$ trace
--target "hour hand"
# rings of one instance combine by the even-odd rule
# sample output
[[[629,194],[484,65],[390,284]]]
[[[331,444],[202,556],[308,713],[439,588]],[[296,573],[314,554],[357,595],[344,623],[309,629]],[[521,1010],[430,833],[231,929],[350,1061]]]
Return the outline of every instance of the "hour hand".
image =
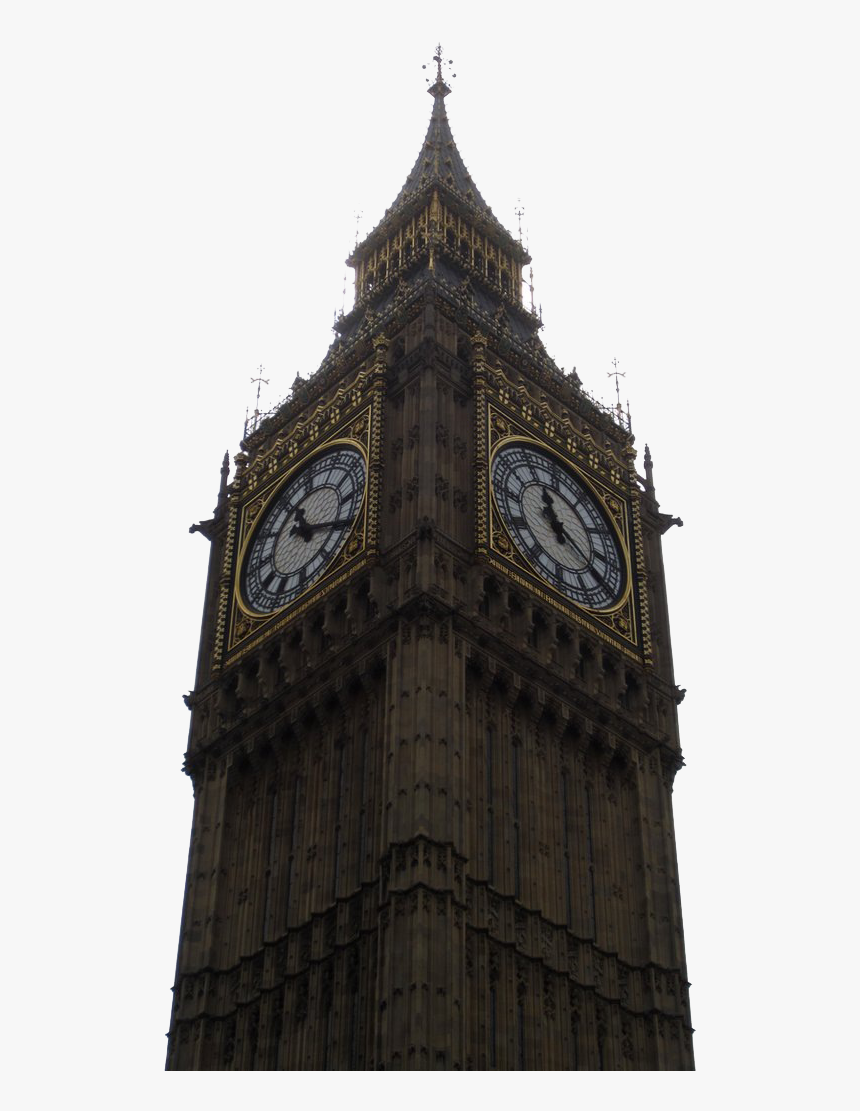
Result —
[[[300,535],[305,541],[309,540],[312,534],[312,526],[309,525],[305,518],[304,510],[299,506],[294,510],[294,514],[296,521],[291,530],[290,535]]]
[[[543,514],[549,523],[559,543],[565,543],[565,535],[563,523],[559,520],[555,510],[553,500],[547,490],[544,490],[542,496],[544,504]]]

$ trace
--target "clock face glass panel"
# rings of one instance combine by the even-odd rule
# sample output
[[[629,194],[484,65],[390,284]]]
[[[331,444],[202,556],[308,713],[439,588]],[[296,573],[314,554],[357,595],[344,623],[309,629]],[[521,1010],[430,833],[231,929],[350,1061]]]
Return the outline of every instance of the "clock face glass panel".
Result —
[[[313,459],[290,479],[275,496],[254,533],[243,568],[242,592],[248,607],[259,613],[270,613],[287,605],[318,580],[343,547],[361,508],[366,482],[366,470],[362,454],[355,448],[345,446],[331,449]]]
[[[581,605],[594,609],[609,609],[620,600],[624,587],[624,563],[617,538],[596,498],[577,475],[550,454],[528,444],[518,443],[499,449],[492,464],[492,485],[498,507],[515,545],[539,575],[557,590]]]

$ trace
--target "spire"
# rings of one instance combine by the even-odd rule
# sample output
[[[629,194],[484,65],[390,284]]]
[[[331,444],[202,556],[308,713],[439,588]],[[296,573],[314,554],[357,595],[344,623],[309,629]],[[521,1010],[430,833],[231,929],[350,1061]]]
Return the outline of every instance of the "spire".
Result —
[[[430,183],[440,183],[453,190],[466,200],[489,214],[491,210],[476,187],[456,146],[450,127],[444,102],[445,97],[451,93],[451,87],[444,81],[442,69],[443,59],[441,44],[432,58],[436,65],[436,75],[434,83],[428,87],[428,93],[435,99],[428,129],[418,157],[402,188],[391,207],[396,209],[413,195],[417,194]]]
[[[394,201],[375,228],[355,248],[346,263],[356,269],[356,305],[389,291],[401,280],[414,280],[426,271],[439,277],[445,271],[449,282],[477,280],[493,298],[499,294],[510,306],[522,308],[522,267],[531,261],[526,250],[497,219],[477,188],[454,142],[444,102],[452,90],[442,74],[445,63],[440,45],[433,56],[435,75],[427,79],[433,104],[430,121],[418,158]],[[343,320],[351,327],[351,315]],[[533,330],[530,316],[526,325]],[[339,322],[338,331],[345,335]]]

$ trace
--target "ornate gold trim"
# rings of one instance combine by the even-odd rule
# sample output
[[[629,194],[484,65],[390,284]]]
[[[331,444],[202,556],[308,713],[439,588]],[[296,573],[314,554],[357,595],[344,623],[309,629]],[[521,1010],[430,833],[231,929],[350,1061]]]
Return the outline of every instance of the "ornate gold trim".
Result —
[[[228,551],[236,555],[227,559],[221,585],[222,614],[229,610],[226,650],[221,653],[233,660],[237,659],[236,649],[251,636],[259,644],[258,632],[267,636],[305,611],[311,601],[323,596],[348,573],[352,574],[365,563],[368,550],[375,551],[378,544],[378,509],[372,510],[379,496],[377,482],[372,481],[373,467],[381,452],[381,434],[376,430],[381,422],[381,400],[376,387],[367,403],[335,432],[321,441],[318,436],[310,437],[304,451],[292,452],[295,434],[280,436],[271,450],[256,460],[247,473],[249,477],[241,494],[233,497],[230,509],[233,526],[228,538]],[[241,571],[258,522],[286,483],[317,456],[338,446],[350,446],[361,452],[366,468],[365,492],[356,521],[343,546],[329,566],[304,592],[285,606],[269,614],[261,614],[248,608],[241,595]],[[273,465],[278,458],[283,462],[280,467]],[[225,585],[230,597],[224,600]],[[299,422],[306,431],[309,423]]]
[[[631,659],[641,662],[641,653],[631,638],[625,638],[615,630],[599,621],[600,615],[586,609],[573,608],[574,603],[565,603],[562,596],[545,592],[547,585],[543,580],[536,581],[531,578],[524,578],[518,571],[513,569],[508,561],[496,557],[492,552],[488,558],[488,565],[495,569],[548,604],[560,611],[574,623],[594,633],[607,643],[617,648]],[[616,633],[613,637],[610,632]]]
[[[481,494],[488,479],[488,439],[485,415],[487,408],[487,381],[488,371],[485,360],[487,337],[481,333],[476,333],[473,337],[474,363],[475,425],[475,449],[474,454],[476,477],[476,548],[479,555],[486,555],[489,549],[489,535],[487,519],[487,503]]]
[[[567,419],[550,426],[539,406],[527,412],[532,421],[522,421],[494,401],[484,383],[484,375],[476,372],[477,448],[483,448],[486,465],[478,474],[479,502],[483,502],[487,534],[486,547],[481,551],[480,518],[478,524],[478,550],[495,566],[581,624],[604,630],[614,644],[625,643],[635,649],[634,658],[649,657],[641,633],[641,585],[644,580],[644,555],[641,549],[641,538],[637,538],[636,512],[638,505],[631,493],[628,464],[622,471],[614,454],[610,456],[598,447],[590,430],[577,430]],[[517,442],[531,445],[556,457],[563,465],[571,467],[603,508],[617,538],[624,562],[625,590],[616,605],[599,611],[577,603],[552,587],[522,555],[511,538],[496,504],[491,478],[493,458],[501,448]],[[503,374],[490,371],[497,385]],[[554,435],[563,424],[563,436]]]
[[[270,637],[283,629],[317,603],[365,568],[370,561],[366,555],[344,568],[340,574],[333,578],[323,578],[317,590],[310,590],[299,600],[261,624],[266,624],[266,629],[252,640],[236,644],[228,651],[225,661],[225,666],[235,664]]]
[[[360,370],[348,385],[341,385],[332,390],[306,415],[298,417],[287,432],[278,435],[272,446],[259,454],[245,472],[246,489],[250,491],[265,483],[270,476],[281,472],[285,464],[294,462],[307,447],[314,444],[323,436],[328,436],[350,409],[356,409],[368,400],[366,387],[370,384],[376,372],[376,365],[372,363]]]
[[[523,380],[515,384],[500,367],[486,367],[488,390],[495,394],[497,412],[519,422],[526,435],[535,435],[554,444],[576,463],[615,487],[624,495],[628,491],[628,467],[626,461],[619,458],[612,449],[597,442],[594,433],[587,425],[582,429],[578,428],[570,413],[564,408],[557,414],[544,393],[537,400],[532,396]],[[619,427],[619,433],[630,436]],[[578,418],[582,424],[586,423],[584,418]]]
[[[528,436],[512,435],[496,443],[491,455],[489,469],[491,476],[493,460],[499,451],[514,444],[520,443],[535,447],[556,457],[560,463],[574,471],[604,510],[609,523],[615,533],[624,561],[624,590],[618,602],[607,608],[595,609],[575,602],[588,612],[605,616],[623,608],[632,591],[632,579],[630,553],[630,533],[626,502],[610,492],[603,490],[578,467],[553,448]],[[490,546],[504,554],[505,550],[499,543],[501,530],[504,537],[504,545],[508,550],[518,551],[496,502],[491,477],[488,487],[491,506],[491,523]],[[543,575],[523,556],[523,563],[543,582]]]
[[[650,665],[653,660],[653,655],[644,542],[641,514],[641,505],[642,497],[635,472],[635,451],[631,445],[628,450],[629,480],[631,492],[630,503],[634,553],[635,557],[636,579],[643,655],[646,663]]]

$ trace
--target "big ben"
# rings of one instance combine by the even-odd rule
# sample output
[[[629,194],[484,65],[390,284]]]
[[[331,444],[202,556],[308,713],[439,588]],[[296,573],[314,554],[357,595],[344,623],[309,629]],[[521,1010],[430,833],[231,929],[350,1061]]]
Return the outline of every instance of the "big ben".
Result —
[[[198,526],[212,546],[185,768],[194,785],[194,812],[166,1067],[179,1070],[403,1069],[550,1070],[693,1069],[692,1039],[672,812],[673,779],[682,764],[660,537],[677,520],[659,509],[648,450],[640,461],[626,418],[588,397],[576,373],[562,373],[539,340],[540,319],[521,297],[527,250],[497,220],[473,181],[452,137],[444,101],[450,92],[438,52],[429,127],[414,167],[381,222],[354,250],[355,302],[318,370],[299,379],[288,402],[248,430],[231,472],[225,459],[215,515]]]

